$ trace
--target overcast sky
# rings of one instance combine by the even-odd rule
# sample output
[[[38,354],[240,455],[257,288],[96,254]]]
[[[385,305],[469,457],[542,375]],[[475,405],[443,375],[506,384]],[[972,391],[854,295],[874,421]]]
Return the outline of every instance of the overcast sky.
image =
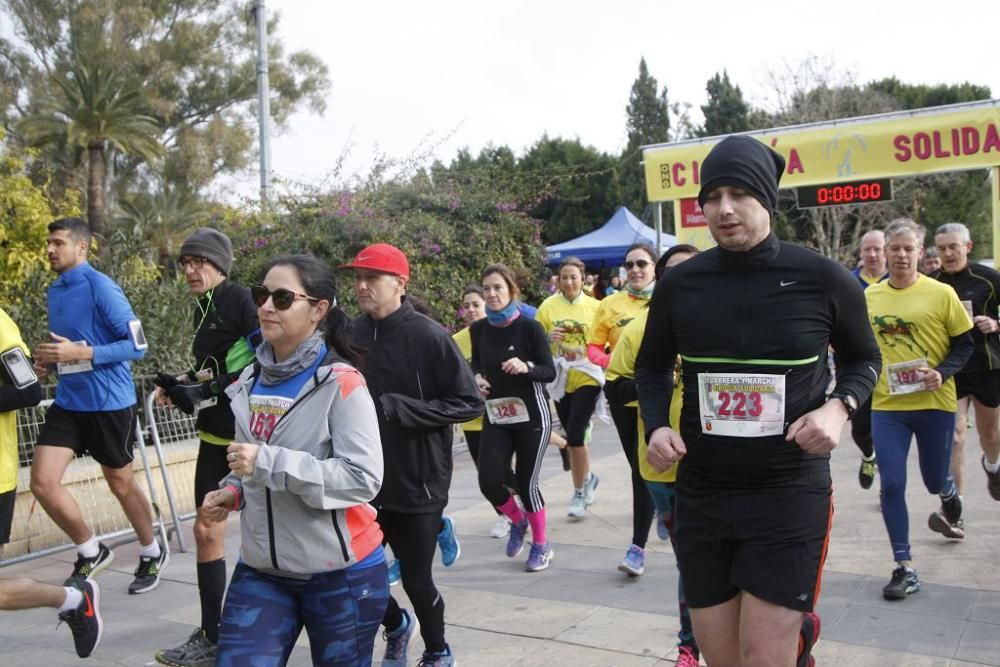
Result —
[[[307,48],[328,64],[332,83],[325,116],[297,113],[287,130],[273,140],[273,165],[277,178],[314,185],[322,183],[340,155],[347,151],[346,174],[367,172],[377,151],[397,159],[428,150],[446,162],[464,145],[476,152],[488,143],[506,144],[521,153],[544,134],[579,139],[604,151],[617,153],[625,146],[625,105],[642,56],[672,101],[690,102],[699,121],[706,80],[724,68],[753,105],[766,106],[773,102],[768,79],[814,56],[863,82],[893,75],[908,83],[972,82],[986,85],[1000,98],[1000,1],[986,0],[755,1],[678,2],[670,0],[620,0],[612,2],[550,0],[487,2],[454,0],[334,2],[267,0],[268,10],[280,14],[280,37],[289,49]],[[257,190],[258,173],[246,173],[235,180],[237,189],[249,195]]]

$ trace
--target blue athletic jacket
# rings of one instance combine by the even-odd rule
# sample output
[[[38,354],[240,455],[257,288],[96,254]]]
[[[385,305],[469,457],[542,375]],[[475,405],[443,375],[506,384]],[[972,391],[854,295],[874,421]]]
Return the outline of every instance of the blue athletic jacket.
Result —
[[[143,357],[145,350],[137,350],[129,334],[128,322],[137,318],[121,288],[110,278],[86,262],[61,274],[50,286],[47,293],[49,330],[72,341],[84,341],[94,349],[93,370],[59,376],[55,404],[66,410],[89,412],[120,410],[134,405],[137,401],[129,361]]]

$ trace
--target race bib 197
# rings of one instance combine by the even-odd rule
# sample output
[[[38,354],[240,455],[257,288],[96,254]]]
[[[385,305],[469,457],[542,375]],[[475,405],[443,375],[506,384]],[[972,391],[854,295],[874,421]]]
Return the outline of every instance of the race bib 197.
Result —
[[[523,400],[517,397],[507,397],[505,398],[490,399],[486,401],[486,413],[490,423],[499,425],[508,424],[523,423],[529,421],[529,416],[527,408]]]
[[[737,437],[759,437],[783,434],[785,410],[785,376],[773,374],[728,374],[698,373],[700,413],[702,432],[707,434]]]
[[[924,390],[923,375],[918,369],[923,368],[928,368],[927,359],[916,359],[888,365],[886,370],[889,390],[890,395],[908,394]]]

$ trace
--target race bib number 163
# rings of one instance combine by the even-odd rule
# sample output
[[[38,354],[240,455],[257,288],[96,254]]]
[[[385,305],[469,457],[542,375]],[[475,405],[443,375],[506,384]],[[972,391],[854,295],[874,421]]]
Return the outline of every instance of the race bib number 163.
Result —
[[[759,437],[783,434],[785,412],[785,376],[770,374],[722,374],[698,373],[699,403],[702,433],[735,437]]]

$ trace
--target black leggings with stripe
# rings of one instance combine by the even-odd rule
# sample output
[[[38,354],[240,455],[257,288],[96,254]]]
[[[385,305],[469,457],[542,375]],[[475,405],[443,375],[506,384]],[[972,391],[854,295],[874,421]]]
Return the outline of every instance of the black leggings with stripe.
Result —
[[[544,426],[536,428],[507,428],[484,423],[480,445],[478,467],[480,491],[496,507],[502,506],[511,498],[505,480],[505,473],[510,470],[512,459],[516,455],[515,474],[517,491],[526,510],[534,513],[544,508],[544,502],[538,483],[544,452],[548,444],[551,429],[549,419],[542,419]]]

